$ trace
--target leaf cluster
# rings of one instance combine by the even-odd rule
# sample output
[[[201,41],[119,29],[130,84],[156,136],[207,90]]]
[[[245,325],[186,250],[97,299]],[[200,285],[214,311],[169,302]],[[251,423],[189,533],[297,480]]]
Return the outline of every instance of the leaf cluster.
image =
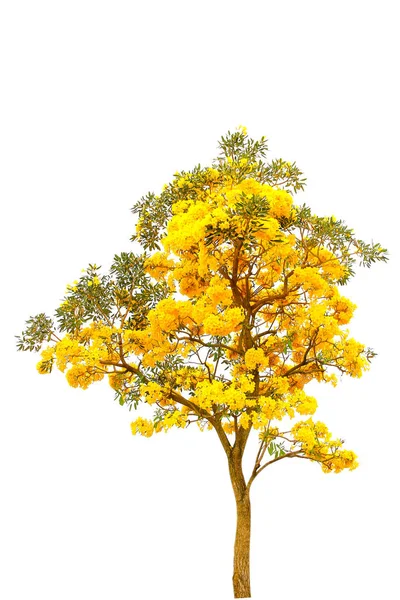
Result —
[[[17,350],[22,351],[39,351],[43,343],[50,341],[54,330],[54,321],[43,313],[41,313],[35,316],[31,316],[25,323],[26,327],[20,336],[16,336],[17,340]]]
[[[115,256],[109,272],[101,275],[99,266],[91,263],[75,284],[69,285],[60,306],[55,310],[55,321],[43,313],[29,319],[21,336],[17,336],[17,350],[39,351],[44,343],[57,338],[55,334],[56,330],[73,335],[77,334],[85,323],[92,322],[105,323],[112,327],[120,325],[132,329],[142,329],[147,326],[147,314],[162,299],[168,297],[169,289],[165,282],[154,282],[144,270],[144,264],[147,254],[138,255],[124,252]]]
[[[285,229],[290,230],[300,230],[302,236],[298,240],[298,246],[305,243],[309,249],[318,252],[318,248],[325,247],[335,255],[346,269],[345,275],[337,281],[340,285],[344,285],[355,274],[354,267],[358,260],[360,266],[370,267],[373,262],[386,262],[388,258],[388,250],[377,244],[365,242],[354,235],[354,231],[341,220],[338,220],[334,217],[319,217],[311,212],[309,207],[304,204],[297,208],[297,213],[295,219],[287,223]]]

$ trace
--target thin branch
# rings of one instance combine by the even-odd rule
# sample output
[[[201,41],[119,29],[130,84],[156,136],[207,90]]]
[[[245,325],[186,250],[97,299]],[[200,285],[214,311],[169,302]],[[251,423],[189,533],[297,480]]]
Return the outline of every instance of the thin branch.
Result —
[[[274,463],[285,458],[299,457],[300,458],[309,458],[304,456],[303,457],[299,456],[299,453],[303,452],[303,450],[298,451],[286,453],[283,455],[273,459],[269,461],[262,466],[258,468],[254,473],[254,470],[247,484],[248,489],[251,485],[256,477],[268,466],[269,466]]]
[[[208,420],[213,426],[217,433],[223,447],[229,458],[232,447],[226,434],[222,427],[220,420],[181,395],[173,390],[170,390],[170,397],[177,403],[187,407],[193,411],[193,413],[204,419]],[[142,373],[137,366],[128,364],[122,356],[121,358],[122,366],[119,362],[102,360],[99,363],[111,366],[120,367],[124,367],[126,370],[139,376],[147,383],[152,381]]]

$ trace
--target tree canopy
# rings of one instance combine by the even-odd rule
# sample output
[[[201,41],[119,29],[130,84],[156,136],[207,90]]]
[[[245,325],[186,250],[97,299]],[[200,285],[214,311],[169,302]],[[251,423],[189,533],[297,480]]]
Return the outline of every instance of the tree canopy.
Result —
[[[43,313],[29,319],[18,341],[18,350],[42,351],[37,371],[42,374],[50,373],[54,366],[64,372],[70,386],[84,388],[107,377],[120,404],[138,409],[143,402],[153,407],[152,416],[140,416],[132,422],[132,431],[148,437],[172,427],[185,428],[195,422],[202,429],[215,429],[225,450],[245,444],[251,428],[258,431],[260,444],[252,479],[270,463],[288,457],[306,458],[318,462],[326,473],[358,466],[355,453],[343,447],[342,439],[332,436],[325,424],[313,418],[318,401],[306,393],[305,386],[313,380],[336,384],[338,372],[360,378],[375,352],[351,337],[347,326],[356,307],[340,291],[353,275],[356,263],[369,267],[375,261],[387,261],[387,251],[378,244],[365,243],[340,219],[316,216],[307,205],[294,204],[293,194],[304,188],[305,180],[297,166],[280,159],[267,162],[267,139],[252,140],[242,126],[219,141],[219,154],[209,167],[196,166],[193,170],[177,172],[159,194],[150,193],[136,203],[131,211],[139,218],[132,239],[142,244],[143,254],[123,253],[116,255],[107,274],[94,264],[85,269],[78,280],[69,286],[53,319]],[[267,450],[269,459],[262,463]]]

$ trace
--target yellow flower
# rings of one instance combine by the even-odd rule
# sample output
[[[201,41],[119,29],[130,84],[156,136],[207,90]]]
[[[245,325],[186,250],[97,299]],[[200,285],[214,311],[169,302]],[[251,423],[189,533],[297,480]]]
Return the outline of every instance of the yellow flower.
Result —
[[[132,434],[135,435],[138,433],[143,436],[147,437],[151,437],[154,431],[154,427],[153,422],[140,417],[131,423]]]
[[[224,422],[222,425],[222,426],[224,430],[227,434],[232,434],[235,430],[234,422]]]
[[[234,308],[229,308],[219,315],[213,314],[210,315],[204,319],[204,331],[210,335],[223,336],[227,335],[237,330],[244,317],[242,310],[236,307]]]
[[[246,351],[245,358],[245,363],[248,368],[252,370],[258,367],[264,367],[268,366],[269,362],[268,358],[264,354],[263,350],[260,348],[252,348]]]
[[[150,383],[140,385],[140,394],[144,397],[148,404],[152,404],[159,401],[163,399],[163,389],[160,385],[155,382],[148,382]]]
[[[248,413],[242,413],[241,417],[240,415],[239,423],[243,428],[248,429],[251,421],[250,417]]]

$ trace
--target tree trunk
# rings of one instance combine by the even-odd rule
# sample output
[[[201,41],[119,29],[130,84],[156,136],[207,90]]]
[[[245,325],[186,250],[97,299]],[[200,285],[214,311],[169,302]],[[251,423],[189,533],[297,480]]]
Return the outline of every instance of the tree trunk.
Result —
[[[240,459],[230,461],[230,472],[232,485],[235,495],[237,511],[237,520],[234,550],[233,586],[235,598],[251,598],[250,583],[250,545],[251,523],[251,510],[249,493],[244,478]]]
[[[233,578],[234,598],[251,598],[250,583],[250,544],[251,520],[250,499],[247,493],[241,502],[237,502],[237,523],[234,550],[234,565]]]

